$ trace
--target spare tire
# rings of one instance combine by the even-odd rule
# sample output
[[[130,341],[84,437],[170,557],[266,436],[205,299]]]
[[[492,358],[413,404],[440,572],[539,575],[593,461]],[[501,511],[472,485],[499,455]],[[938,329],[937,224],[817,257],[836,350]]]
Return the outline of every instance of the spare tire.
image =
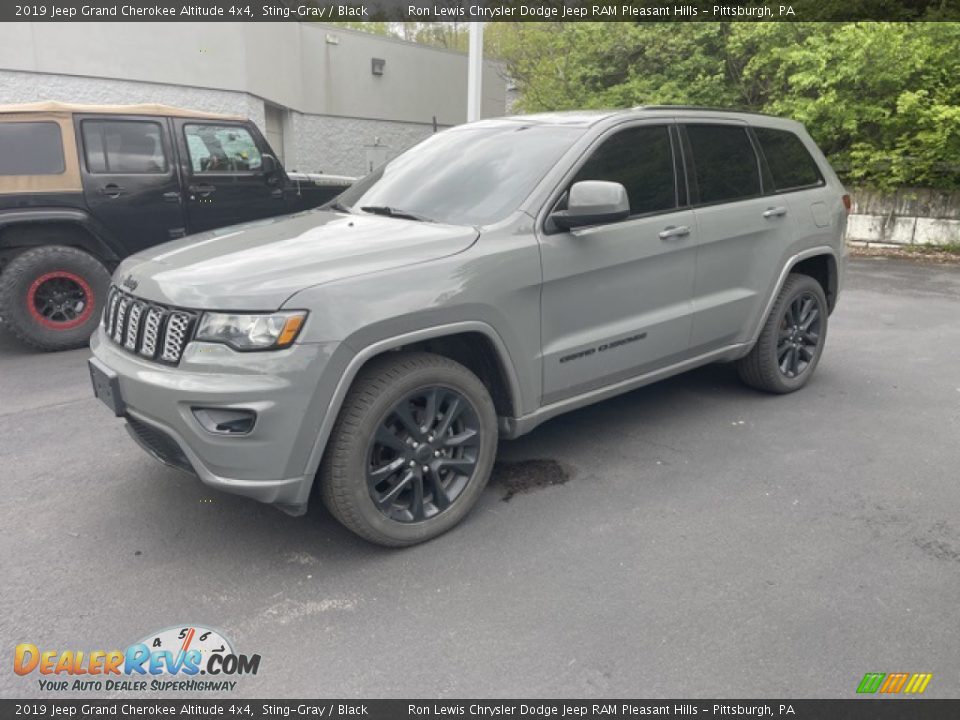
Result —
[[[44,246],[23,252],[11,260],[0,275],[0,313],[11,332],[27,344],[44,351],[55,351],[85,346],[99,322],[110,281],[110,274],[100,261],[82,250],[64,246]]]

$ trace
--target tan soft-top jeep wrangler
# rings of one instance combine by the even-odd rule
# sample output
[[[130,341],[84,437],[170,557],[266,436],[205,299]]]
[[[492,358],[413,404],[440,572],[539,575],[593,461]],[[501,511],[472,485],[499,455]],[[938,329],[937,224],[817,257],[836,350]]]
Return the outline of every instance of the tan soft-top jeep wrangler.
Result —
[[[23,105],[0,105],[0,316],[17,337],[42,350],[56,350],[85,345],[99,321],[112,270],[127,256],[154,245],[192,233],[318,206],[343,191],[353,178],[285,172],[256,125],[245,118],[153,105],[96,106],[46,102]]]

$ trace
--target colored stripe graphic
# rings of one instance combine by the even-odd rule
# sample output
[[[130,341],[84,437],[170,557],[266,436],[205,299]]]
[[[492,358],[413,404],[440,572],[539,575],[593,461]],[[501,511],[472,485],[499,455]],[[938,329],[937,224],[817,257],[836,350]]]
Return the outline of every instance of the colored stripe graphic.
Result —
[[[869,694],[876,693],[885,677],[885,673],[866,673],[857,689],[856,693],[865,693]]]
[[[905,689],[904,693],[915,694],[922,694],[932,678],[932,674],[928,673],[915,673],[912,676]]]
[[[909,673],[890,673],[887,677],[880,689],[879,692],[885,694],[895,694],[900,692],[909,677]]]
[[[878,692],[882,694],[897,694],[902,691],[907,694],[922,694],[933,677],[932,673],[866,673],[855,691],[862,694],[873,694]]]

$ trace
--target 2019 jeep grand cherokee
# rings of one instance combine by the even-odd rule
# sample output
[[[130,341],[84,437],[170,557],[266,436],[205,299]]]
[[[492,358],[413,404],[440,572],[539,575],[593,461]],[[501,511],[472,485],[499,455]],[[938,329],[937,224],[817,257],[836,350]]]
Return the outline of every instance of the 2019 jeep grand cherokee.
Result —
[[[302,513],[316,481],[325,504],[342,523],[370,541],[392,546],[415,544],[450,529],[469,511],[489,479],[499,437],[515,438],[555,415],[709,362],[735,360],[747,384],[782,394],[807,384],[824,349],[828,320],[842,283],[845,257],[843,238],[849,199],[822,154],[798,123],[774,117],[662,106],[615,112],[547,114],[476,122],[435,135],[362,180],[327,208],[169,243],[130,258],[118,268],[101,327],[91,341],[93,385],[144,448],[161,460],[195,473],[208,485]]]
[[[85,345],[100,319],[109,284],[110,270],[130,254],[194,232],[315,207],[337,195],[354,180],[348,177],[286,173],[254,124],[243,118],[155,105],[96,106],[47,103],[0,106],[0,314],[17,337],[39,349],[56,350]]]

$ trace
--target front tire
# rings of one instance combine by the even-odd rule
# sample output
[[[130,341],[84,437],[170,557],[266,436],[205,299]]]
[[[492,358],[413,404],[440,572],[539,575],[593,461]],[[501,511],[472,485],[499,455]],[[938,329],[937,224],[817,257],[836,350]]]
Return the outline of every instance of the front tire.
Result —
[[[390,547],[408,546],[434,538],[458,524],[478,500],[489,479],[496,453],[498,436],[496,412],[487,388],[469,369],[445,357],[419,352],[390,354],[372,361],[357,377],[344,402],[325,451],[318,478],[324,504],[343,525],[368,541]]]
[[[78,249],[64,246],[45,246],[26,251],[16,256],[6,267],[0,277],[0,312],[12,333],[27,344],[44,351],[56,351],[79,347],[87,344],[99,321],[110,280],[109,272],[96,258]]]
[[[809,382],[821,357],[826,339],[829,309],[823,288],[814,278],[801,274],[790,274],[785,282],[753,348],[748,355],[737,362],[737,370],[742,381],[749,386],[772,393],[784,394],[798,390]]]

